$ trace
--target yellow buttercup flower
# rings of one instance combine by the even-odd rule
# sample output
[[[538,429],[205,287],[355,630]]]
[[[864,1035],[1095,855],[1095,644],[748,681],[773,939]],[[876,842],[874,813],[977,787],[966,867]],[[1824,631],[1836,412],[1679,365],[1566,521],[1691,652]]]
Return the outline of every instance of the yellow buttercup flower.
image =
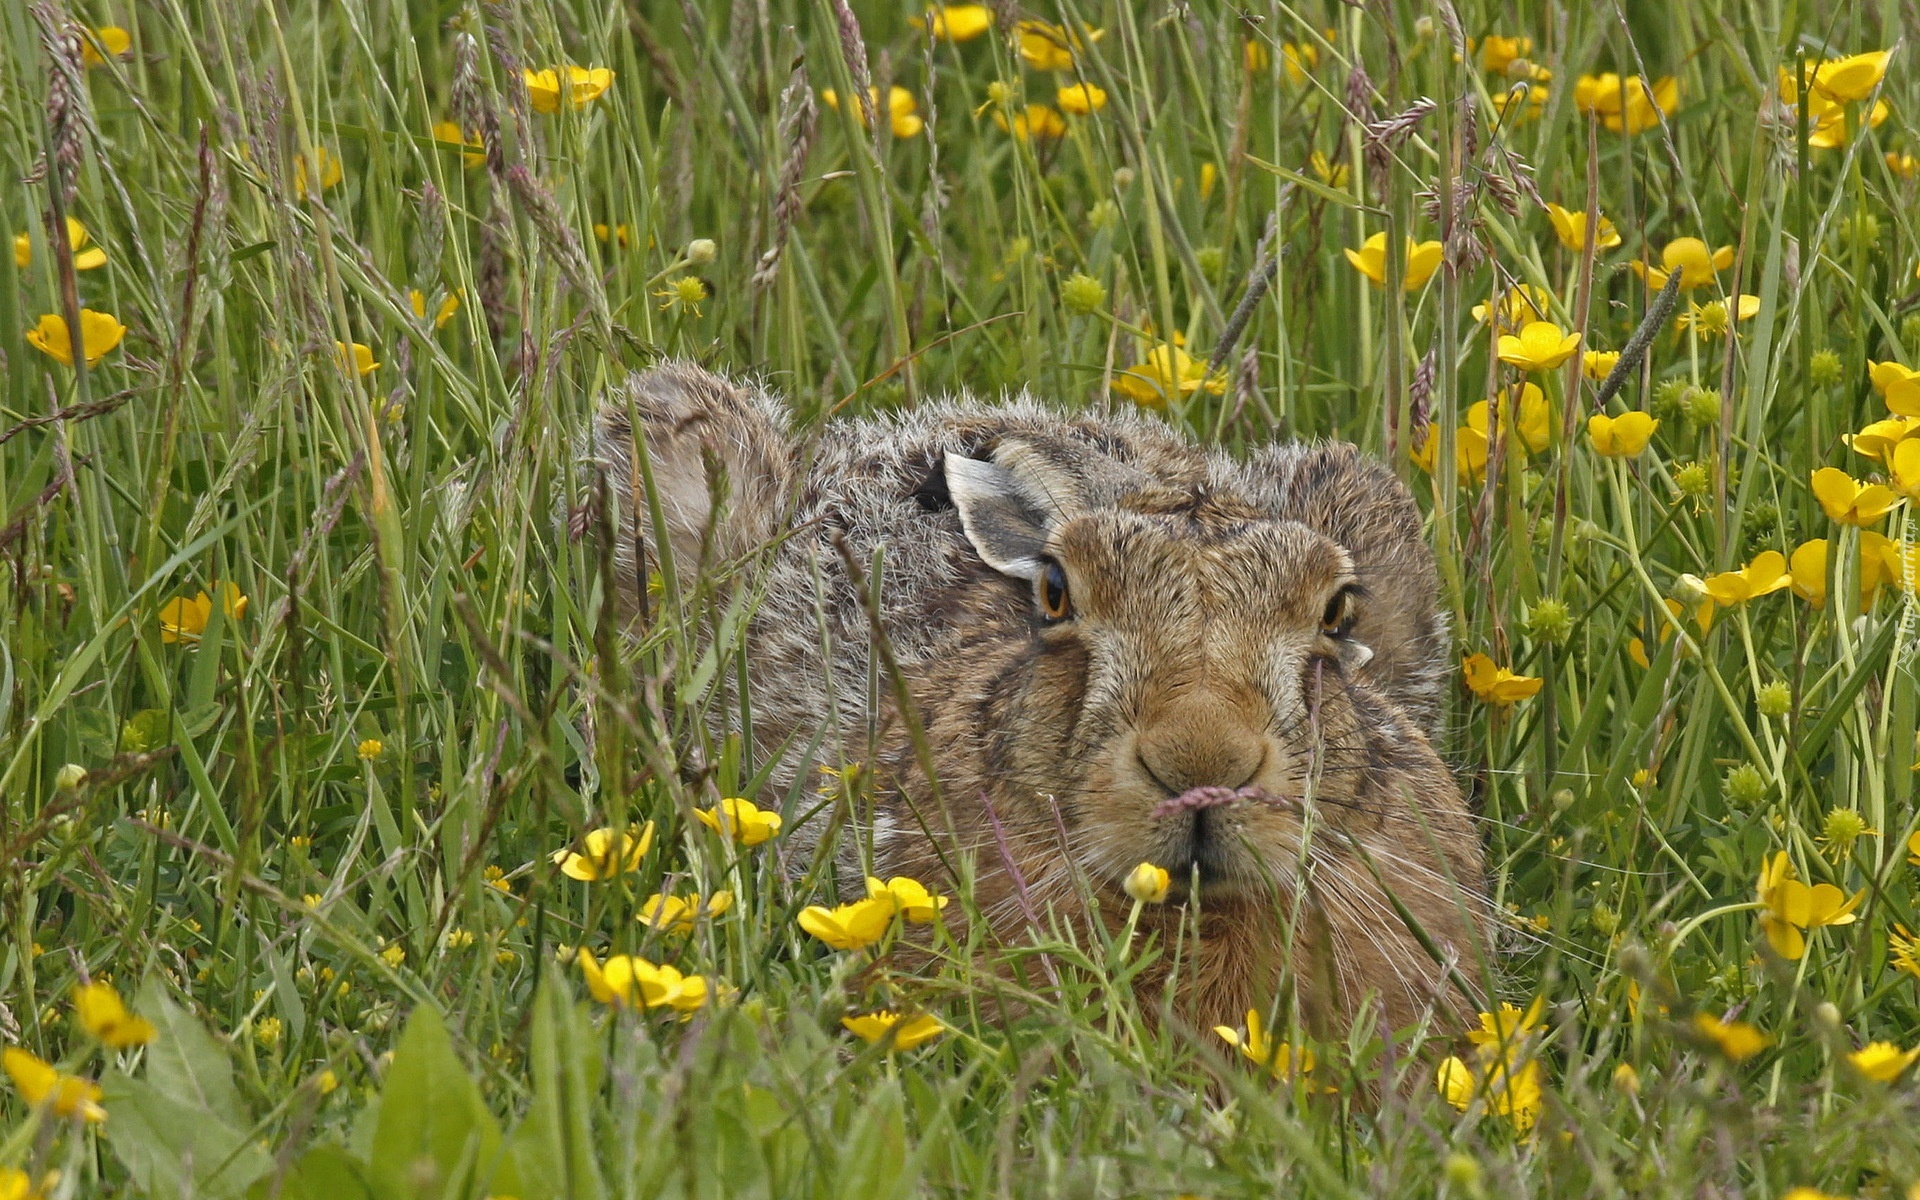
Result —
[[[698,919],[714,919],[725,913],[732,906],[733,896],[729,890],[716,890],[703,899],[697,894],[685,897],[660,893],[654,893],[641,903],[636,914],[636,920],[661,933],[683,933],[691,930]]]
[[[1701,1012],[1694,1017],[1693,1027],[1712,1042],[1724,1056],[1736,1063],[1746,1060],[1772,1044],[1772,1038],[1749,1024],[1737,1021],[1726,1021]]]
[[[798,915],[797,922],[803,930],[836,950],[856,950],[865,948],[880,940],[891,926],[899,907],[892,895],[881,897],[872,897],[830,909],[820,906],[808,906]]]
[[[1322,151],[1315,150],[1310,154],[1309,167],[1313,174],[1323,182],[1334,188],[1344,188],[1350,176],[1349,170],[1346,164],[1334,165]]]
[[[297,196],[304,198],[309,191],[309,157],[313,160],[317,167],[320,191],[324,192],[340,183],[343,178],[343,169],[340,159],[325,147],[315,147],[310,153],[296,156],[293,162],[293,184]]]
[[[1582,373],[1586,378],[1597,381],[1604,380],[1612,371],[1618,363],[1621,355],[1618,351],[1586,351],[1582,357]]]
[[[1569,250],[1577,253],[1584,249],[1588,215],[1583,211],[1568,210],[1557,204],[1549,202],[1546,207],[1549,220],[1560,242]],[[1600,250],[1615,248],[1622,244],[1622,238],[1612,222],[1602,214],[1596,217],[1595,249]]]
[[[1876,392],[1882,396],[1891,413],[1902,416],[1920,417],[1920,372],[1892,360],[1881,362],[1869,362],[1869,378]]]
[[[1319,54],[1317,46],[1311,42],[1295,43],[1282,43],[1283,66],[1290,84],[1296,87],[1302,86],[1319,63]]]
[[[1671,273],[1678,272],[1681,277],[1681,287],[1688,291],[1714,282],[1717,273],[1732,266],[1734,259],[1733,247],[1725,246],[1711,250],[1699,238],[1683,237],[1670,242],[1662,249],[1662,268],[1653,268],[1636,259],[1630,265],[1652,290],[1663,289]]]
[[[68,215],[65,222],[74,270],[81,271],[96,269],[108,262],[105,250],[91,244],[91,235],[81,221]],[[24,233],[15,236],[13,243],[14,258],[17,268],[25,271],[32,263],[32,243],[30,235]]]
[[[1899,496],[1891,489],[1883,485],[1862,483],[1837,468],[1826,467],[1813,471],[1810,482],[1813,492],[1830,519],[1842,524],[1864,526],[1877,522],[1899,503]]]
[[[1786,557],[1777,551],[1769,550],[1763,552],[1738,570],[1710,575],[1704,581],[1705,589],[1717,604],[1728,607],[1788,588],[1792,585],[1793,579],[1789,571]]]
[[[83,308],[80,312],[82,352],[90,368],[122,341],[127,329],[111,314]],[[25,341],[63,365],[71,367],[73,363],[71,335],[65,318],[58,314],[42,315],[36,327],[26,332]]]
[[[1012,133],[1019,141],[1056,139],[1066,135],[1067,128],[1064,120],[1058,111],[1048,106],[1039,104],[1028,104],[1023,111],[1014,113],[1011,118],[997,110],[992,116],[1000,128]]]
[[[483,140],[478,130],[463,130],[459,124],[451,121],[444,121],[433,124],[432,135],[437,142],[462,148],[462,162],[469,167],[485,164],[486,156]]]
[[[1525,383],[1520,386],[1517,403],[1511,389],[1500,396],[1501,429],[1511,436],[1517,435],[1520,442],[1529,453],[1539,453],[1546,449],[1551,439],[1552,411],[1540,389],[1535,384]],[[1467,429],[1479,435],[1483,447],[1489,442],[1492,431],[1489,419],[1490,404],[1486,401],[1478,401],[1469,407],[1465,415]]]
[[[1217,396],[1225,391],[1225,375],[1206,376],[1206,363],[1189,355],[1182,346],[1163,342],[1148,353],[1143,361],[1116,375],[1112,387],[1142,407],[1165,408],[1176,396],[1183,401],[1201,389]]]
[[[454,316],[460,306],[461,294],[458,289],[445,293],[436,309],[433,320],[434,328],[441,328]],[[424,320],[427,314],[427,296],[419,289],[409,289],[409,304],[416,318]]]
[[[1295,1048],[1285,1041],[1276,1041],[1263,1026],[1258,1010],[1249,1009],[1246,1016],[1246,1033],[1227,1026],[1215,1026],[1214,1032],[1248,1059],[1270,1072],[1274,1079],[1283,1083],[1292,1080],[1297,1074],[1303,1076],[1315,1070],[1316,1061],[1311,1049],[1304,1047]]]
[[[585,882],[594,882],[613,878],[616,874],[637,872],[641,860],[650,849],[655,831],[654,823],[650,820],[636,831],[618,832],[609,828],[598,828],[586,833],[581,840],[582,853],[565,846],[549,856],[569,878]]]
[[[1588,434],[1594,450],[1603,457],[1635,457],[1644,451],[1660,422],[1645,412],[1631,411],[1617,417],[1602,413],[1593,414],[1588,420]]]
[[[556,114],[564,107],[579,111],[606,93],[614,83],[615,73],[611,68],[568,65],[563,68],[524,69],[523,75],[533,109],[544,114]]]
[[[869,1014],[842,1018],[841,1025],[870,1044],[879,1043],[891,1033],[892,1037],[890,1048],[895,1051],[908,1051],[939,1038],[946,1030],[944,1024],[929,1014],[908,1015],[888,1010],[881,1010]]]
[[[1500,707],[1505,707],[1534,695],[1540,690],[1543,681],[1539,678],[1519,675],[1504,667],[1497,667],[1486,654],[1476,653],[1463,659],[1463,673],[1467,687],[1481,702]]]
[[[655,964],[639,956],[614,955],[601,965],[590,951],[581,949],[576,957],[590,994],[597,1002],[620,1008],[670,1008],[682,1012],[690,1012],[707,1004],[711,993],[707,980],[700,975],[684,975],[674,966]]]
[[[44,1105],[56,1116],[64,1118],[79,1117],[90,1123],[105,1121],[106,1113],[99,1103],[103,1093],[99,1086],[88,1080],[59,1072],[55,1067],[20,1047],[8,1046],[0,1055],[0,1064],[27,1105],[36,1108]]]
[[[1848,1055],[1848,1062],[1864,1075],[1880,1083],[1892,1083],[1920,1058],[1920,1046],[1910,1050],[1901,1050],[1896,1044],[1887,1042],[1873,1042]]]
[[[1920,159],[1911,154],[1887,150],[1883,156],[1885,163],[1891,172],[1902,179],[1912,179],[1920,175]]]
[[[1248,73],[1253,74],[1265,71],[1271,62],[1271,55],[1266,43],[1258,39],[1246,39],[1243,44],[1243,67]]]
[[[924,121],[917,113],[917,102],[909,91],[896,85],[889,88],[886,106],[890,130],[894,138],[904,140],[917,136],[924,128]],[[831,109],[838,111],[840,98],[833,89],[821,89],[821,100]],[[878,87],[869,87],[869,102],[875,110],[881,106]],[[867,126],[866,108],[855,106],[854,115],[863,128]]]
[[[928,10],[925,16],[910,20],[914,27],[929,31],[934,38],[955,43],[964,43],[980,37],[993,27],[994,17],[991,9],[983,5],[964,4],[960,5],[945,5]]]
[[[930,924],[949,903],[949,897],[932,894],[922,883],[909,877],[896,876],[884,882],[874,877],[867,877],[868,899],[874,902],[889,902],[904,919],[915,924]]]
[[[213,601],[204,590],[190,598],[176,597],[161,607],[159,615],[160,636],[163,643],[195,643],[203,635],[213,609]],[[238,621],[244,617],[250,601],[233,582],[216,583],[215,590],[221,594],[223,611],[227,618]]]
[[[1598,76],[1582,76],[1576,82],[1574,96],[1576,110],[1598,114],[1604,127],[1610,131],[1636,134],[1657,125],[1662,115],[1671,115],[1679,106],[1679,83],[1673,76],[1664,77],[1649,85],[1639,76],[1621,77],[1609,71]]]
[[[1789,558],[1789,570],[1792,589],[1796,595],[1809,601],[1815,609],[1825,606],[1827,595],[1827,569],[1829,545],[1826,539],[1813,539],[1803,543],[1793,551]]]
[[[751,801],[741,798],[729,797],[722,800],[711,809],[696,809],[694,815],[704,826],[725,837],[729,837],[747,847],[759,846],[778,833],[783,822],[780,813],[761,809]]]
[[[1169,890],[1171,879],[1167,870],[1149,862],[1141,862],[1129,873],[1123,884],[1123,888],[1129,897],[1138,902],[1156,904],[1164,902]]]
[[[1556,324],[1546,321],[1531,321],[1516,335],[1501,335],[1497,342],[1498,361],[1529,371],[1550,370],[1561,365],[1578,350],[1582,337],[1580,333],[1567,333]]]
[[[1532,39],[1526,36],[1508,37],[1489,34],[1480,45],[1479,49],[1482,65],[1488,72],[1505,73],[1509,65],[1516,59],[1526,58],[1532,51]]]
[[[87,30],[88,36],[82,38],[82,55],[84,67],[91,68],[105,65],[109,58],[117,59],[127,56],[131,48],[131,35],[126,29],[116,26],[106,26]]]
[[[1856,433],[1842,438],[1854,451],[1874,460],[1886,461],[1886,453],[1903,441],[1920,435],[1920,417],[1893,416],[1886,419],[1870,423]]]
[[[1810,114],[1808,145],[1816,149],[1840,149],[1846,145],[1850,136],[1859,134],[1863,128],[1877,128],[1887,120],[1891,113],[1890,105],[1884,100],[1877,100],[1863,119],[1856,117],[1850,118],[1841,106],[1814,107]]]
[[[1760,310],[1760,297],[1744,294],[1739,296],[1731,311],[1726,301],[1715,299],[1704,304],[1689,302],[1688,310],[1677,318],[1676,327],[1681,330],[1692,329],[1702,337],[1723,337],[1727,335],[1734,320],[1751,320]]]
[[[1891,50],[1879,50],[1823,61],[1814,69],[1811,88],[1834,101],[1843,102],[1864,100],[1880,83],[1886,72],[1891,55]]]
[[[1457,428],[1455,438],[1456,473],[1463,479],[1476,480],[1484,475],[1489,451],[1488,440],[1485,431],[1485,402],[1478,402],[1474,407],[1480,410],[1482,428],[1476,430],[1471,424]],[[1439,441],[1438,427],[1430,425],[1420,443],[1409,450],[1409,458],[1423,471],[1432,475],[1437,464]],[[1474,409],[1470,408],[1468,418],[1473,419]]]
[[[1546,320],[1551,298],[1545,289],[1529,284],[1517,284],[1507,289],[1497,302],[1475,304],[1470,313],[1477,322],[1485,323],[1491,320],[1500,331],[1516,331],[1530,323]]]
[[[1056,104],[1061,111],[1077,115],[1088,115],[1105,107],[1108,101],[1107,92],[1091,83],[1081,83],[1058,89],[1056,93]]]
[[[153,1023],[129,1011],[116,989],[109,983],[97,981],[76,986],[73,995],[76,1019],[86,1033],[110,1048],[125,1049],[147,1044],[158,1035]]]
[[[1076,53],[1084,48],[1077,37],[1061,26],[1037,20],[1022,20],[1015,25],[1019,55],[1034,70],[1066,72],[1073,70]],[[1098,41],[1103,35],[1104,30],[1090,30],[1090,40]]]
[[[336,358],[342,369],[358,376],[365,376],[377,369],[382,364],[375,360],[371,347],[357,342],[351,344],[335,341]]]
[[[1770,946],[1783,958],[1796,962],[1805,955],[1806,943],[1803,931],[1822,927],[1852,924],[1855,919],[1854,911],[1865,896],[1864,890],[1849,898],[1839,887],[1824,883],[1810,886],[1796,879],[1790,857],[1782,850],[1764,864],[1756,886],[1757,897],[1762,907],[1760,918],[1763,932]]]
[[[1416,243],[1410,237],[1405,244],[1406,261],[1403,289],[1411,292],[1423,286],[1438,268],[1442,259],[1442,244],[1436,240]],[[1378,287],[1384,287],[1387,273],[1386,234],[1381,232],[1369,236],[1359,250],[1344,249],[1343,253],[1352,266]]]

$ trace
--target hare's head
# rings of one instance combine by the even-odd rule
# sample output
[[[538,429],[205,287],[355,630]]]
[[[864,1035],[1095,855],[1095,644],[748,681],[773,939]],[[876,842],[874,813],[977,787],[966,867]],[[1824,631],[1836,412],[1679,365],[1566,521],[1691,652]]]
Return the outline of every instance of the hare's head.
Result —
[[[943,476],[969,542],[984,562],[1027,597],[1032,641],[986,688],[1014,691],[1012,730],[1001,730],[1005,794],[1037,792],[1059,805],[1082,870],[1111,887],[1143,860],[1165,867],[1179,885],[1197,878],[1211,897],[1265,890],[1289,879],[1301,859],[1308,811],[1337,839],[1343,826],[1378,822],[1382,786],[1411,792],[1440,787],[1456,809],[1452,784],[1407,711],[1424,708],[1424,694],[1397,699],[1429,666],[1408,658],[1438,655],[1430,564],[1414,530],[1397,529],[1412,508],[1385,473],[1342,450],[1332,478],[1309,483],[1371,492],[1345,501],[1362,524],[1346,531],[1287,500],[1297,483],[1271,464],[1216,465],[1205,481],[1173,485],[1073,441],[1008,436],[981,459],[947,455]]]

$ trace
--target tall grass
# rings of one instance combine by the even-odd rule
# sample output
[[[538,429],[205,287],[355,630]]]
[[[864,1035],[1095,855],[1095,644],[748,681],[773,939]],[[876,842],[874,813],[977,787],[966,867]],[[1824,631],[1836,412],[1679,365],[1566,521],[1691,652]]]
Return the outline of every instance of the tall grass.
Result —
[[[0,225],[28,236],[29,266],[0,254],[0,544],[9,583],[0,613],[0,1040],[107,1083],[107,1121],[85,1126],[0,1099],[0,1159],[55,1194],[560,1195],[1653,1195],[1916,1194],[1913,1085],[1865,1078],[1850,1051],[1920,1037],[1912,947],[1916,691],[1912,576],[1853,604],[1879,535],[1913,538],[1908,504],[1864,530],[1833,524],[1807,484],[1816,467],[1886,475],[1842,438],[1888,413],[1868,364],[1917,361],[1914,82],[1901,48],[1878,90],[1891,115],[1866,131],[1854,101],[1831,149],[1813,115],[1781,106],[1779,70],[1902,43],[1896,5],[1131,5],[1067,0],[1033,11],[1075,48],[1070,72],[1030,69],[1007,25],[961,44],[916,29],[917,7],[818,0],[686,4],[44,3],[0,6]],[[1545,685],[1511,707],[1460,696],[1446,751],[1483,818],[1495,899],[1512,920],[1499,977],[1507,1002],[1545,1001],[1538,1119],[1524,1129],[1483,1094],[1458,1113],[1432,1084],[1435,1058],[1385,1052],[1371,1029],[1316,1047],[1315,1081],[1280,1084],[1123,985],[1161,946],[1054,931],[993,951],[952,920],[926,969],[821,949],[792,920],[827,885],[783,872],[780,841],[749,851],[709,836],[692,811],[757,788],[768,767],[725,730],[748,718],[740,601],[717,579],[669,575],[645,638],[618,635],[577,441],[608,384],[663,354],[767,374],[801,421],[1023,387],[1068,409],[1129,405],[1114,381],[1171,335],[1204,364],[1268,254],[1278,274],[1210,385],[1166,406],[1175,425],[1237,450],[1278,437],[1344,437],[1392,462],[1428,510],[1457,641]],[[1471,310],[1524,283],[1592,350],[1622,349],[1653,294],[1627,265],[1684,236],[1734,248],[1734,263],[1680,303],[1757,296],[1734,338],[1663,324],[1612,408],[1661,418],[1644,455],[1601,458],[1584,432],[1597,385],[1572,364],[1526,376],[1543,390],[1542,449],[1496,435],[1489,480],[1455,460],[1473,403],[1520,379]],[[720,993],[689,1022],[590,1005],[570,953],[580,947],[676,962]],[[1863,898],[1788,961],[1763,938],[1755,882],[1780,851],[1801,879]],[[1786,589],[1695,619],[1699,580],[1825,537],[1824,606]],[[1678,80],[1680,105],[1642,130],[1608,129],[1576,103],[1576,79],[1605,71]],[[72,1016],[73,985],[106,977],[160,1026],[145,1052],[101,1052]],[[548,857],[590,830],[653,821],[658,837],[636,873],[577,884]],[[91,367],[61,367],[21,332],[81,306],[116,315],[127,337]],[[929,1047],[895,1054],[848,1039],[838,1019],[886,1004],[936,1012],[950,1030]],[[1374,233],[1445,243],[1443,268],[1411,292],[1398,251],[1375,288],[1341,254]],[[677,940],[632,919],[649,892],[732,889],[735,907]],[[533,110],[522,68],[610,66],[613,87],[579,109]],[[1003,124],[1079,82],[1109,97],[1057,137],[1014,138]],[[1602,209],[1625,244],[1577,254],[1555,239],[1542,204]],[[1543,104],[1487,65],[1489,35],[1529,37]],[[860,119],[862,77],[909,93],[923,128]],[[1737,1018],[1770,1044],[1740,1060],[1700,1030],[1695,1016]],[[47,233],[71,213],[108,258],[85,272]],[[83,66],[78,28],[127,28],[131,53]],[[852,770],[786,796],[788,818],[865,784]],[[335,343],[367,345],[378,368],[344,371]],[[443,120],[480,133],[479,152],[432,136]],[[177,630],[205,592],[205,628]]]

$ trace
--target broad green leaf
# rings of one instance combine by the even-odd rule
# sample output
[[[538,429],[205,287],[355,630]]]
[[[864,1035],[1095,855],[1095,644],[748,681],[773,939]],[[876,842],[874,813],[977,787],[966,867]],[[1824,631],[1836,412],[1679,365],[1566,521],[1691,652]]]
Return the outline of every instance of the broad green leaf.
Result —
[[[439,1013],[429,1005],[416,1008],[396,1048],[383,1093],[370,1166],[374,1193],[383,1200],[427,1200],[468,1195],[472,1179],[493,1169],[502,1138],[477,1086],[457,1057]]]
[[[204,1107],[188,1104],[154,1082],[115,1073],[103,1081],[107,1141],[141,1192],[160,1198],[216,1198],[238,1196],[271,1169],[272,1161],[263,1144],[252,1139],[249,1129],[225,1121]]]
[[[247,1129],[254,1123],[233,1082],[232,1065],[227,1051],[205,1030],[201,1023],[174,1003],[160,986],[150,981],[140,989],[135,1007],[153,1021],[158,1034],[146,1053],[145,1082],[183,1111],[204,1114],[234,1128]]]
[[[606,1191],[593,1154],[591,1106],[598,1087],[601,1052],[585,1014],[570,1002],[564,988],[549,977],[535,998],[531,1032],[532,1099],[527,1113],[512,1135],[509,1169],[513,1179],[495,1179],[496,1190],[507,1189],[522,1200],[564,1197],[573,1200],[598,1200]]]

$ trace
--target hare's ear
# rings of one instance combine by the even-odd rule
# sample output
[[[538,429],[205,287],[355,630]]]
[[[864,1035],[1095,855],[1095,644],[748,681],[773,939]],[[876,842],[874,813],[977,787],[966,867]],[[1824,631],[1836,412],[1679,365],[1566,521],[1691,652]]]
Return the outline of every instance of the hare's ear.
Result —
[[[1072,462],[1062,460],[1061,447],[1040,445],[1024,439],[1005,439],[994,449],[992,462],[947,454],[944,471],[947,488],[968,540],[987,564],[1005,575],[1031,580],[1039,574],[1051,529],[1083,510],[1083,477]]]
[[[667,363],[634,375],[603,402],[596,426],[595,457],[608,474],[623,528],[651,543],[654,535],[636,451],[644,438],[667,541],[679,569],[692,571],[703,555],[722,561],[742,555],[775,536],[792,475],[794,456],[779,403],[756,387],[736,384],[686,363]]]

